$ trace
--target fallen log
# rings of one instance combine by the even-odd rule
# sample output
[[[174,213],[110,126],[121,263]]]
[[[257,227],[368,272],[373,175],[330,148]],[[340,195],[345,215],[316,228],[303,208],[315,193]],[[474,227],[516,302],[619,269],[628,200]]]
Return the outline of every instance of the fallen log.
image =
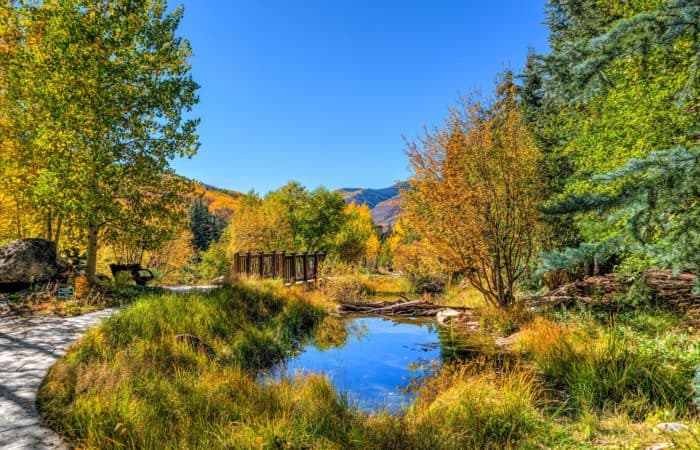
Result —
[[[391,311],[399,309],[404,309],[410,306],[417,306],[424,303],[426,303],[421,300],[414,300],[416,301],[399,302],[393,303],[387,306],[383,306],[370,309],[365,312],[370,313],[377,313],[383,311]]]
[[[470,308],[462,307],[446,307],[422,300],[415,300],[411,301],[403,301],[393,302],[389,301],[377,302],[343,302],[338,305],[338,313],[356,313],[395,316],[430,317],[435,316],[442,311],[449,309],[457,312],[464,313],[470,311]]]

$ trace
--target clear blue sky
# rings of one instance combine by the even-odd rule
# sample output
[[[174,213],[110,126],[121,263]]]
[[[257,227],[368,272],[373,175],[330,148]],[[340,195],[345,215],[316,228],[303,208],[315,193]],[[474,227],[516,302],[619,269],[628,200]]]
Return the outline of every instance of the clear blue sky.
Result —
[[[495,74],[505,67],[521,69],[529,46],[545,52],[547,31],[543,23],[543,0],[449,0],[295,0],[278,1],[258,0],[170,0],[170,6],[185,3],[185,14],[179,33],[190,41],[195,54],[191,61],[196,82],[201,83],[200,102],[194,113],[203,120],[199,129],[201,149],[193,159],[173,162],[178,173],[216,186],[242,191],[267,192],[294,179],[309,187],[385,187],[408,176],[403,137],[413,140],[425,126],[439,125],[458,97],[476,89],[490,91]]]

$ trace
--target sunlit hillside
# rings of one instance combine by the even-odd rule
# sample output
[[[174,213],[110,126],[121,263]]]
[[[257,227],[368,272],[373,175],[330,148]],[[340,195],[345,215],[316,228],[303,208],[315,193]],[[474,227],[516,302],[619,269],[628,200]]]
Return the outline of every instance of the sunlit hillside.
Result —
[[[208,207],[211,213],[228,218],[238,208],[238,201],[242,194],[238,192],[220,188],[197,182],[195,190],[197,195],[201,196]]]

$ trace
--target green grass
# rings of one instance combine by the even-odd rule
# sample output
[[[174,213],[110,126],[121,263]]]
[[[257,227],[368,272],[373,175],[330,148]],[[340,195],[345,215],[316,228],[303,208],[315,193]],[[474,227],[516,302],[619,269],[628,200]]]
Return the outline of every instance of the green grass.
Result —
[[[50,372],[39,393],[38,404],[47,421],[76,446],[97,447],[158,447],[247,446],[260,436],[270,438],[270,425],[284,435],[288,421],[304,427],[295,421],[299,409],[315,403],[317,396],[330,396],[322,402],[327,405],[334,403],[338,411],[346,411],[326,381],[320,378],[305,379],[293,384],[279,383],[264,387],[254,381],[257,371],[274,363],[308,334],[324,316],[322,309],[300,299],[286,298],[271,290],[236,287],[208,294],[174,295],[156,295],[140,300],[101,326],[90,331]],[[185,335],[195,336],[215,351],[209,355],[176,336]],[[314,419],[304,434],[320,433]]]
[[[567,322],[554,322],[540,317],[525,329],[518,346],[522,354],[530,358],[536,365],[542,377],[552,389],[561,392],[568,412],[581,414],[593,411],[601,413],[620,412],[638,420],[660,409],[671,409],[677,417],[683,417],[692,412],[691,402],[693,391],[689,381],[696,365],[700,363],[700,348],[669,326],[676,322],[666,317],[657,320],[652,317],[643,318],[644,313],[639,313],[637,318],[631,319],[635,326],[623,321],[602,326],[592,322],[588,316],[579,316]],[[650,333],[649,322],[659,326],[651,327]]]

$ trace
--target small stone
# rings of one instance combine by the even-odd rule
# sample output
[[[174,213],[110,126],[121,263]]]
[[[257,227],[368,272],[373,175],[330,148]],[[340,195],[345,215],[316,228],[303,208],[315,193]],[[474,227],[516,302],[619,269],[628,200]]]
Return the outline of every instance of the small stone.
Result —
[[[473,330],[477,330],[480,328],[479,323],[478,321],[469,321],[464,324],[466,328]]]
[[[653,444],[644,448],[646,449],[644,450],[662,450],[672,448],[674,447],[674,444],[669,442],[665,442],[661,443]]]
[[[441,310],[437,312],[436,318],[437,322],[443,325],[445,325],[452,321],[453,319],[462,315],[462,313],[456,310],[450,308],[446,308]]]
[[[211,282],[212,285],[218,285],[216,286],[227,284],[228,281],[226,277],[224,276],[220,276],[211,280]]]
[[[657,429],[663,432],[672,433],[678,433],[684,431],[689,431],[689,427],[685,424],[674,422],[667,422],[663,423],[656,424]]]

